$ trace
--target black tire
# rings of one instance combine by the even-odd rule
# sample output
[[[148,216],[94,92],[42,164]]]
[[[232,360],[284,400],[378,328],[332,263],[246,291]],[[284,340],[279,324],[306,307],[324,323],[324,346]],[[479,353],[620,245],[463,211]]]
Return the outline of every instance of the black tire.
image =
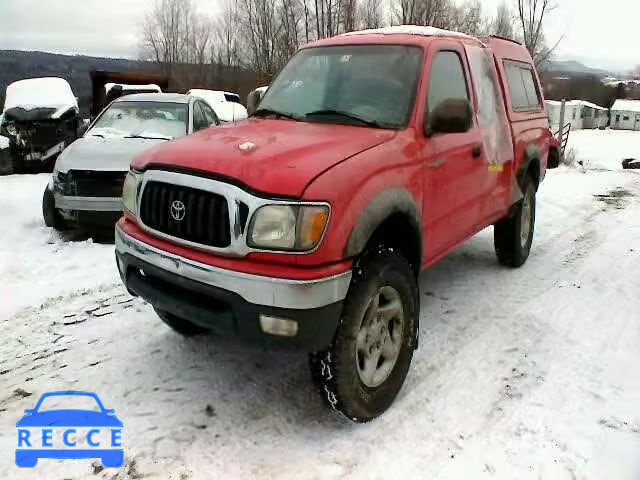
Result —
[[[66,224],[59,211],[55,207],[55,201],[53,193],[49,188],[46,188],[43,195],[42,208],[43,215],[46,226],[60,231],[65,230]]]
[[[382,414],[391,405],[401,388],[407,375],[417,341],[419,310],[419,296],[416,276],[405,258],[389,249],[381,249],[364,258],[355,268],[348,294],[345,301],[341,319],[332,343],[327,350],[310,354],[310,367],[313,380],[326,403],[352,421],[362,423],[370,421]],[[365,315],[372,299],[384,289],[389,287],[396,293],[402,307],[404,319],[394,335],[399,334],[397,346],[399,352],[388,376],[378,386],[367,386],[361,378],[361,352],[358,348],[358,336],[366,320]],[[378,341],[378,356],[375,361],[379,368],[383,354]],[[387,336],[392,337],[390,325]],[[384,325],[386,321],[381,321],[375,325]]]
[[[529,257],[535,228],[536,202],[536,186],[532,176],[526,175],[522,187],[523,198],[515,206],[511,214],[494,225],[494,244],[498,261],[503,265],[515,268],[521,267]]]
[[[169,326],[172,330],[181,335],[189,337],[208,333],[208,330],[187,320],[183,319],[163,310],[158,309],[154,307],[156,313],[165,324]]]

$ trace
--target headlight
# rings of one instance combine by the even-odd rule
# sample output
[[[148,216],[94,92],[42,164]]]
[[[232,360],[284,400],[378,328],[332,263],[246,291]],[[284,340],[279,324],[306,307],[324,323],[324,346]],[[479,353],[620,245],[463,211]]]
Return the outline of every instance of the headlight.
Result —
[[[130,213],[134,216],[137,216],[137,198],[138,184],[140,175],[132,171],[129,171],[126,176],[123,187],[123,191],[122,196],[124,208]]]
[[[248,246],[259,248],[277,250],[307,251],[316,247],[323,235],[329,215],[329,208],[325,205],[267,205],[258,209],[254,214],[251,221],[248,234]]]
[[[18,132],[16,127],[15,124],[11,123],[9,123],[5,125],[5,126],[7,133],[8,133],[12,136],[16,136]]]

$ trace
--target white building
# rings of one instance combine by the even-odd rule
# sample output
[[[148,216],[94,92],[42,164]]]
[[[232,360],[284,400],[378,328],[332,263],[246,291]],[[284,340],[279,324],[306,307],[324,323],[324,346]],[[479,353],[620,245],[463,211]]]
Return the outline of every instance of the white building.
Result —
[[[606,126],[608,119],[608,110],[604,107],[599,106],[593,103],[581,100],[570,100],[565,102],[564,125],[571,123],[571,130],[600,128]],[[559,130],[560,124],[560,117],[562,101],[546,100],[545,102],[550,126],[553,131]]]
[[[631,130],[640,131],[640,100],[624,100],[618,99],[611,108],[611,123],[610,125],[612,129]]]
[[[608,109],[593,103],[585,101],[581,101],[582,107],[581,112],[582,128],[587,129],[594,129],[606,127],[609,119]]]

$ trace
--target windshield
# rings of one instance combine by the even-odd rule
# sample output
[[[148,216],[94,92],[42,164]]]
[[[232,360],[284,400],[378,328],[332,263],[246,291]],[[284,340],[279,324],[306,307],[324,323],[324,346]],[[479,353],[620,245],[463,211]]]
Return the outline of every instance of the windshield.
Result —
[[[185,104],[165,102],[133,102],[122,101],[114,103],[100,116],[91,129],[87,132],[87,136],[118,137],[137,137],[170,139],[186,135],[188,119],[188,106]]]
[[[423,51],[417,47],[394,45],[350,45],[344,46],[311,48],[300,51],[292,58],[267,91],[257,110],[257,115],[279,112],[298,120],[363,125],[370,124],[385,128],[403,128],[407,124],[412,108]]]
[[[95,411],[101,411],[100,407],[94,397],[83,395],[55,395],[45,397],[38,409],[38,412],[53,410],[68,409],[90,410]]]

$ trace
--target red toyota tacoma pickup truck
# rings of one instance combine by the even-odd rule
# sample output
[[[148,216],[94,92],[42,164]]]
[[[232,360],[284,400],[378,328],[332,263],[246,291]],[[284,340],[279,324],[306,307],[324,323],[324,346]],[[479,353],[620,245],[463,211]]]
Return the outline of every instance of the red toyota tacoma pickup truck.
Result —
[[[116,227],[116,253],[119,272],[129,291],[148,301],[168,326],[185,336],[208,331],[234,334],[261,347],[289,346],[309,351],[312,376],[326,402],[351,420],[365,423],[389,408],[404,382],[418,341],[420,300],[417,275],[471,236],[493,224],[497,257],[504,266],[521,267],[529,256],[534,230],[536,194],[548,166],[557,166],[561,154],[550,131],[538,77],[527,49],[515,42],[494,37],[481,39],[428,27],[402,26],[347,34],[315,42],[298,50],[270,86],[252,117],[237,124],[208,129],[152,149],[134,159],[123,190],[125,214]]]

